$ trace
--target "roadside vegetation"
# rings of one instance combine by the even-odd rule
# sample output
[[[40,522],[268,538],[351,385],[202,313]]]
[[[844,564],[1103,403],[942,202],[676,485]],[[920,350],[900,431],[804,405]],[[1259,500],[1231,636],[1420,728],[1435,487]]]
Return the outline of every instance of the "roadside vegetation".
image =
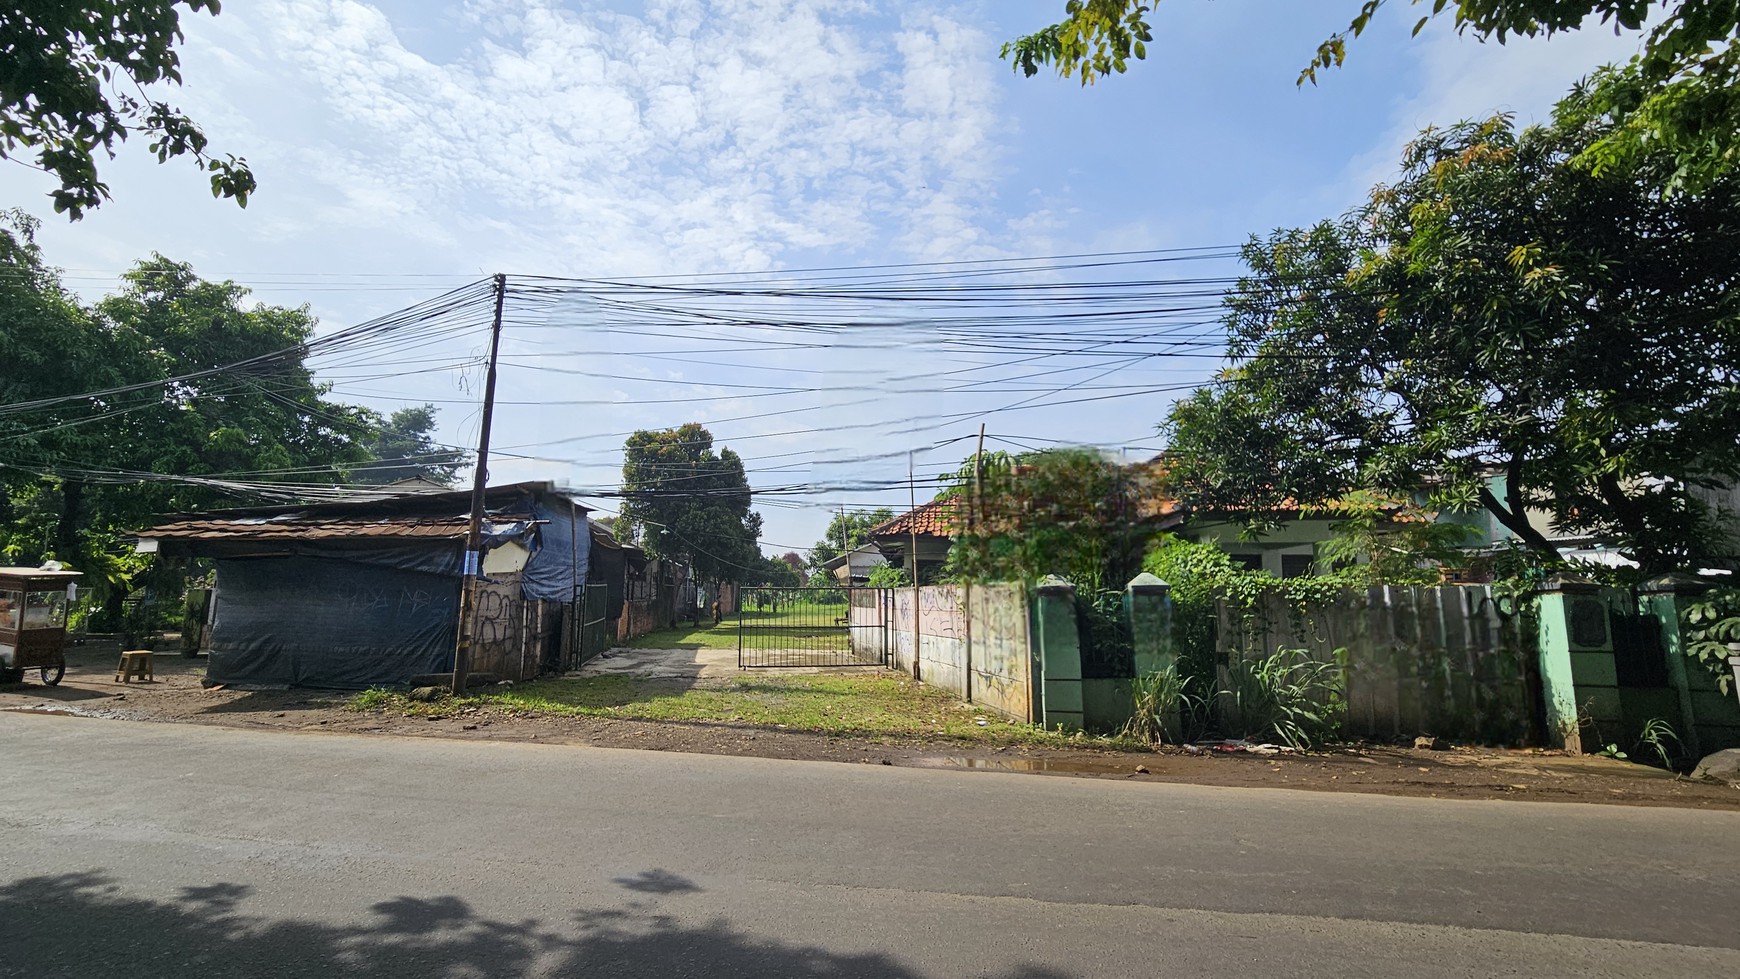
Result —
[[[927,738],[980,746],[1008,745],[1140,750],[1146,746],[1134,739],[1069,735],[1014,723],[896,674],[878,672],[857,674],[736,677],[702,684],[689,681],[611,675],[556,678],[482,690],[463,698],[444,697],[430,702],[418,701],[401,692],[378,689],[357,694],[347,705],[355,711],[385,711],[410,716],[442,716],[469,709],[500,711],[517,716],[583,716],[678,723],[752,726],[843,736],[898,739]]]

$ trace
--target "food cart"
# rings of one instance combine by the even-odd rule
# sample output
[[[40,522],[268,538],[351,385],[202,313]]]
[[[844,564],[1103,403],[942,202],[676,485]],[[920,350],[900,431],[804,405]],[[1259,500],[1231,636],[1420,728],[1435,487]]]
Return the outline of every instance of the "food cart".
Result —
[[[0,567],[0,682],[18,682],[29,668],[39,670],[42,681],[49,685],[59,684],[65,673],[66,615],[69,602],[76,594],[76,584],[83,574],[77,572],[34,568]]]

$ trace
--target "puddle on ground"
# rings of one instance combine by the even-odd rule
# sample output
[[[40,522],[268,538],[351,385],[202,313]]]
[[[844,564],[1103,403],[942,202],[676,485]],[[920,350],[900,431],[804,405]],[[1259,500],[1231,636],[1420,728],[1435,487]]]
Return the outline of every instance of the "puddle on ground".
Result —
[[[1135,774],[1135,764],[1123,765],[1111,763],[1047,758],[983,758],[961,757],[927,757],[910,759],[900,763],[910,767],[976,769],[1009,771],[1054,772],[1081,774],[1111,774],[1126,775]]]

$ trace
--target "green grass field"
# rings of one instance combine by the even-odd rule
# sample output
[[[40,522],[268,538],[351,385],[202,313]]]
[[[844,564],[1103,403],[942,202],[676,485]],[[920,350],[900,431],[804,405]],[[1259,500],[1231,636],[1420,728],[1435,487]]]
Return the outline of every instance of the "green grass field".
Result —
[[[848,610],[846,604],[828,605],[804,603],[781,608],[777,611],[748,608],[740,615],[727,616],[716,626],[707,621],[698,626],[662,630],[628,641],[628,647],[658,649],[738,649],[740,622],[747,643],[756,648],[797,648],[821,651],[846,651],[849,643],[844,620]]]
[[[409,715],[448,714],[457,707],[476,706],[529,715],[569,715],[689,723],[743,724],[833,735],[878,738],[935,738],[967,744],[1118,748],[1140,747],[1120,740],[1065,735],[1007,721],[898,674],[879,671],[853,674],[737,677],[703,686],[684,681],[607,675],[545,679],[477,693],[464,699],[417,703],[396,692],[376,690],[357,695],[349,704],[356,710],[386,710]]]

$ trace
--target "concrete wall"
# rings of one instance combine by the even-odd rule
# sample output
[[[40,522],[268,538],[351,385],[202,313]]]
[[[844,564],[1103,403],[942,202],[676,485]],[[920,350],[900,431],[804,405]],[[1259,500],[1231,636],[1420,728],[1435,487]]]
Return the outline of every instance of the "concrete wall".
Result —
[[[1237,615],[1226,602],[1219,603],[1218,653],[1229,658],[1265,656],[1279,648],[1302,649],[1321,661],[1331,661],[1343,649],[1348,707],[1346,729],[1350,735],[1387,739],[1425,734],[1486,743],[1521,743],[1530,737],[1534,711],[1529,679],[1533,624],[1502,615],[1490,585],[1464,585],[1421,588],[1378,587],[1345,591],[1327,606],[1300,613],[1272,594],[1250,616]]]
[[[889,593],[887,641],[891,652],[891,666],[974,704],[1023,722],[1033,719],[1034,657],[1030,646],[1026,589],[1016,584],[964,586],[947,585],[912,588],[893,589]],[[881,609],[854,606],[850,613],[855,651],[865,656],[881,653],[867,648],[882,633],[863,627],[880,621]]]
[[[989,707],[1011,718],[1027,720],[1034,716],[1032,686],[1035,669],[1029,634],[1029,606],[1025,588],[1019,584],[973,585],[968,596],[967,606],[972,635],[971,661],[972,701]]]
[[[534,678],[541,673],[547,644],[560,628],[560,603],[522,599],[518,574],[508,574],[493,580],[484,580],[479,584],[475,640],[470,668],[472,673],[489,673],[514,681]]]
[[[1707,667],[1687,657],[1680,622],[1681,611],[1704,587],[1692,579],[1670,575],[1644,584],[1638,594],[1571,579],[1555,579],[1544,586],[1541,601],[1541,669],[1548,696],[1546,706],[1553,734],[1570,750],[1597,751],[1612,743],[1625,752],[1639,752],[1639,734],[1652,719],[1670,724],[1682,750],[1692,760],[1711,751],[1740,746],[1740,704],[1733,694],[1723,694]],[[1661,657],[1660,669],[1648,669],[1655,657]]]
[[[618,620],[617,640],[625,642],[658,630],[661,625],[658,599],[626,600],[622,607],[622,614]],[[668,614],[663,618],[668,620]]]

